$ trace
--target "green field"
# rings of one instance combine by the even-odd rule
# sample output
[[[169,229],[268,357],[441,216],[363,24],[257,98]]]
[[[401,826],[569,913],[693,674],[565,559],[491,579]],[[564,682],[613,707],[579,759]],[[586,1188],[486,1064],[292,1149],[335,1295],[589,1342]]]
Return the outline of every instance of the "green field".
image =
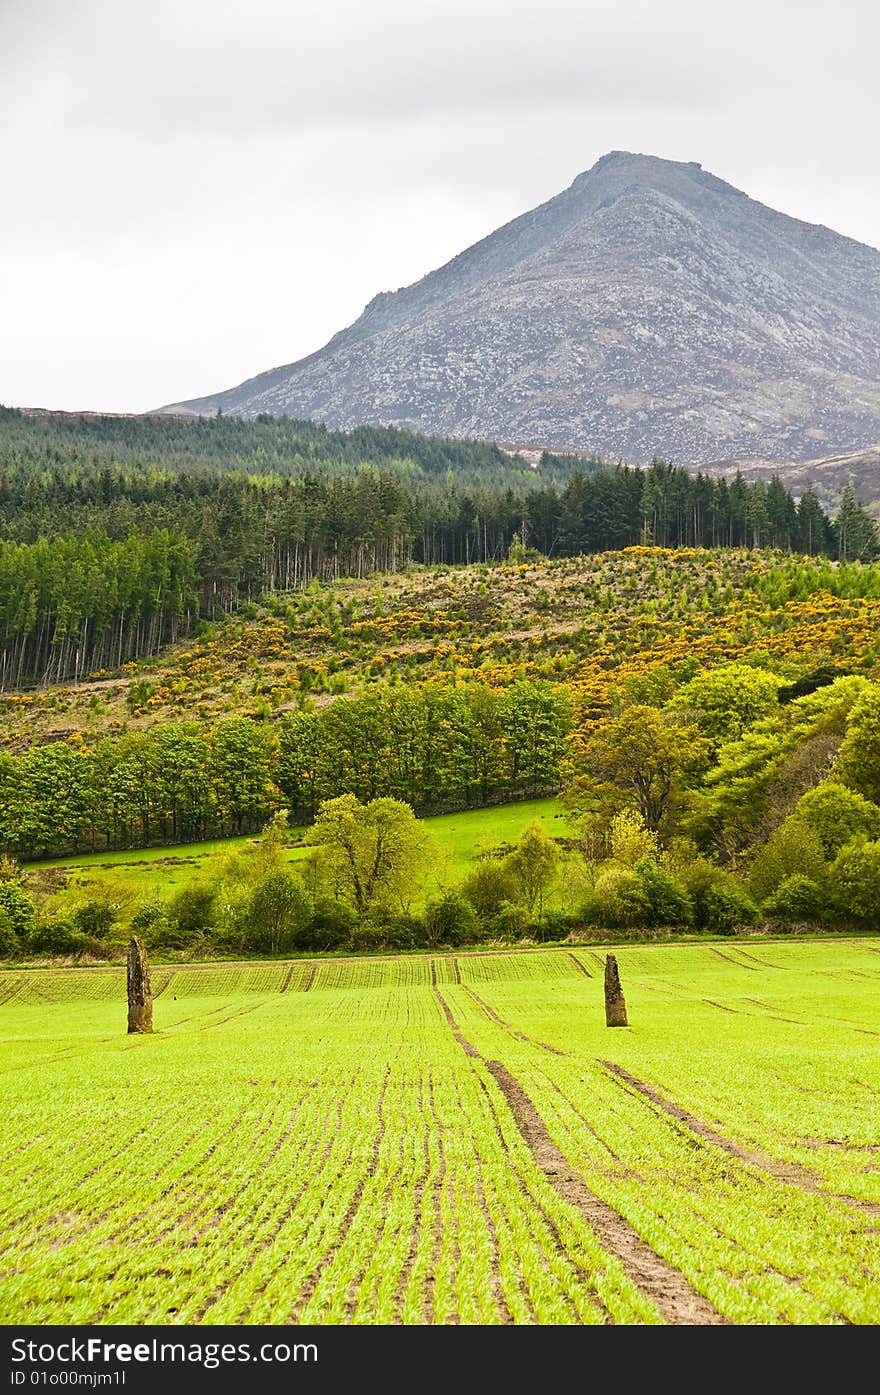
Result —
[[[0,973],[3,1093],[0,1319],[3,1323],[164,1323],[874,1324],[880,1321],[880,939],[761,941],[620,948],[617,953],[632,1026],[611,1032],[603,1025],[602,953],[584,947],[416,957],[159,967],[154,972],[156,1034],[127,1037],[124,973],[109,967]]]
[[[140,896],[168,895],[196,876],[210,878],[229,856],[248,847],[254,840],[247,837],[231,838],[137,850],[86,854],[26,864],[25,873],[36,874],[54,868],[67,868],[85,888],[96,878],[109,878]],[[443,864],[453,881],[462,876],[482,848],[515,843],[527,823],[536,818],[551,837],[571,834],[561,802],[554,798],[544,798],[438,816],[424,820],[449,860]],[[308,855],[309,849],[295,843],[307,831],[303,828],[291,828],[288,858],[293,863]]]

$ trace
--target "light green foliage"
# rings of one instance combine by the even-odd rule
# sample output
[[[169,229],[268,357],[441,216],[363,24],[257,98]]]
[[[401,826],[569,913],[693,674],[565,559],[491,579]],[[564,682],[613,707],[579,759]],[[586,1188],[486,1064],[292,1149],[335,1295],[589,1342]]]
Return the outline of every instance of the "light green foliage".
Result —
[[[771,835],[755,856],[749,876],[749,884],[752,894],[761,902],[774,891],[786,877],[798,873],[820,883],[824,881],[827,869],[822,840],[813,827],[798,815],[793,815],[784,821]]]
[[[109,936],[118,918],[118,906],[107,897],[97,896],[82,901],[75,909],[72,914],[73,925],[80,934],[100,941]]]
[[[650,924],[687,927],[693,918],[693,905],[690,897],[672,873],[652,857],[644,857],[635,864],[634,869],[642,884],[647,902]]]
[[[14,928],[13,920],[6,906],[0,906],[0,958],[9,959],[15,958],[23,948],[22,943]]]
[[[880,684],[875,683],[865,689],[852,710],[846,733],[840,752],[838,765],[840,773],[848,785],[875,803],[880,804]]]
[[[589,905],[589,916],[593,924],[621,928],[647,924],[650,914],[650,904],[644,880],[632,869],[607,863],[596,877]]]
[[[582,759],[586,794],[591,786],[599,798],[610,798],[611,804],[622,796],[629,802],[634,801],[646,824],[652,830],[657,830],[668,814],[675,796],[686,778],[705,767],[710,745],[687,718],[660,712],[646,705],[635,705],[610,721],[582,744]]]
[[[487,923],[488,932],[492,937],[502,941],[514,942],[527,935],[531,927],[529,914],[523,905],[512,901],[502,901],[497,907]]]
[[[762,911],[765,916],[792,921],[821,921],[828,911],[828,890],[817,881],[799,873],[791,873],[783,878],[776,888],[763,900]]]
[[[125,1033],[125,970],[10,971],[0,974],[0,1052],[6,1124],[0,1143],[4,1248],[0,1309],[6,1323],[166,1326],[171,1307],[177,1324],[435,1324],[644,1325],[663,1321],[643,1274],[637,1283],[546,1168],[547,1135],[561,1154],[566,1175],[606,1202],[722,1316],[735,1325],[875,1326],[880,1319],[875,1118],[864,1102],[880,1092],[880,1061],[870,1033],[878,1008],[876,937],[828,943],[772,942],[616,947],[632,1030],[610,1034],[604,1024],[602,962],[580,946],[519,952],[154,968],[156,1034],[133,1045]],[[544,1134],[536,1161],[490,1063],[500,1063],[527,1093]]]
[[[856,840],[842,848],[831,867],[831,888],[836,903],[843,915],[862,922],[868,927],[875,928],[880,918],[880,841]]]
[[[857,836],[873,839],[880,836],[880,807],[857,792],[835,781],[825,781],[801,798],[795,810],[796,816],[813,830],[820,840],[825,858],[832,858],[840,848]]]
[[[177,943],[181,945],[192,945],[207,934],[216,923],[217,913],[218,888],[216,884],[195,879],[175,893],[170,899],[167,912],[168,919],[175,933]]]
[[[263,953],[276,954],[288,951],[296,946],[298,935],[306,928],[313,914],[313,904],[300,879],[287,870],[277,869],[266,873],[251,890],[242,919],[242,944],[244,949]]]
[[[177,925],[169,919],[166,905],[160,902],[146,902],[136,909],[130,924],[130,933],[138,936],[149,950],[181,949],[187,946],[187,941],[183,938]]]
[[[515,896],[514,880],[510,869],[505,862],[483,857],[463,879],[460,885],[461,892],[467,899],[481,918],[486,919],[492,916],[504,902],[512,902]]]
[[[631,809],[626,809],[615,815],[610,821],[607,833],[610,853],[614,861],[626,867],[632,868],[643,859],[656,858],[659,852],[659,839],[656,832],[646,827],[644,819],[638,811]]]
[[[742,662],[718,667],[701,673],[679,688],[667,705],[666,710],[692,712],[696,716],[701,732],[717,744],[737,738],[757,721],[769,715],[776,709],[782,678]]]
[[[242,826],[258,818],[272,796],[272,773],[276,739],[273,729],[241,717],[232,717],[217,724],[212,733],[210,756],[210,769],[221,822],[227,826],[227,831],[241,830]]]
[[[504,867],[512,879],[517,891],[517,899],[521,900],[530,914],[536,911],[542,914],[545,899],[557,876],[559,867],[559,850],[537,821],[532,821],[523,831],[514,850],[505,858]]]
[[[678,871],[678,879],[689,897],[693,907],[694,928],[712,933],[732,934],[755,919],[756,907],[736,877],[705,858],[696,858],[692,862],[681,865]]]
[[[474,942],[479,936],[477,912],[471,901],[455,889],[444,892],[437,900],[430,900],[425,908],[424,917],[427,944],[432,945],[454,945]]]
[[[0,924],[0,955],[10,955],[25,947],[35,925],[36,909],[33,901],[21,887],[11,880],[0,881],[0,912],[2,912],[2,924]],[[5,944],[7,948],[1,948]]]
[[[730,852],[742,846],[766,809],[768,798],[787,761],[808,741],[823,732],[843,733],[860,697],[870,686],[865,678],[843,677],[818,690],[787,703],[771,716],[760,721],[738,739],[723,744],[699,794],[692,797],[686,829],[704,842],[713,841]]]
[[[405,910],[410,903],[436,855],[436,845],[427,829],[417,821],[411,807],[400,801],[385,798],[373,800],[363,806],[353,794],[322,802],[314,824],[307,833],[306,841],[319,849],[325,873],[341,897],[348,900],[361,915],[381,905],[393,904]]]

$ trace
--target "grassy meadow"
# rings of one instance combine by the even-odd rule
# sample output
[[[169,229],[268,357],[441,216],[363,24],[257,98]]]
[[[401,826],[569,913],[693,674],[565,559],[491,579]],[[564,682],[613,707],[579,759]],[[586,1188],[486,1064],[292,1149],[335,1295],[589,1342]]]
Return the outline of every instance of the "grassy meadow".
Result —
[[[0,1058],[7,1125],[2,1145],[0,1321],[10,1323],[796,1324],[876,1324],[880,1318],[880,1189],[875,1122],[880,1091],[880,940],[620,946],[617,952],[631,1026],[610,1031],[603,1025],[603,951],[582,948],[155,968],[155,1034],[127,1037],[124,972],[113,968],[11,970],[0,974]]]
[[[171,894],[196,878],[210,880],[231,857],[254,845],[254,838],[232,837],[176,846],[85,854],[30,863],[25,866],[26,880],[36,891],[65,881],[71,896],[89,895],[98,887],[110,885],[132,905],[143,899]],[[440,875],[455,884],[473,865],[481,851],[514,844],[526,826],[536,819],[550,837],[566,837],[571,831],[562,802],[552,797],[437,816],[423,820],[425,827],[434,835],[441,849]],[[300,842],[306,828],[291,828],[285,858],[292,864],[308,856],[310,848]]]

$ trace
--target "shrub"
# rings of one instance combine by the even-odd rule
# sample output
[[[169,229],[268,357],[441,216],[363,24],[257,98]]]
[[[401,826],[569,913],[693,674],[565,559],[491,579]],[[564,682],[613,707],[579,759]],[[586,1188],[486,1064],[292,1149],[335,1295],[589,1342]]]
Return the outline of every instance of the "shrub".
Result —
[[[757,912],[754,904],[743,887],[732,876],[728,880],[718,881],[708,887],[705,894],[703,904],[703,917],[706,930],[724,934],[735,934],[738,929],[753,922]]]
[[[149,949],[184,949],[191,946],[196,936],[183,930],[177,922],[169,917],[166,907],[159,902],[143,904],[135,913],[131,921],[130,928],[132,933],[138,935]]]
[[[474,906],[458,890],[448,890],[437,899],[428,902],[424,914],[424,940],[427,945],[449,944],[454,945],[471,942],[477,937],[479,921]]]
[[[562,942],[578,923],[579,919],[559,910],[550,910],[543,913],[535,927],[535,938],[541,942]]]
[[[322,898],[316,901],[313,915],[309,923],[297,937],[299,948],[311,948],[327,951],[349,943],[358,921],[356,912],[346,903],[327,898]]]
[[[845,915],[873,926],[880,920],[880,841],[857,840],[848,844],[840,850],[831,868],[831,882],[835,902],[839,910]]]
[[[313,915],[312,902],[301,881],[287,870],[274,870],[263,877],[254,887],[246,905],[243,928],[243,944],[245,948],[259,952],[280,953],[295,947],[299,935],[306,929]]]
[[[591,908],[591,917],[594,923],[615,928],[633,926],[648,921],[650,914],[649,902],[642,879],[630,868],[614,865],[607,865],[599,873],[594,884]]]
[[[786,877],[798,873],[818,882],[823,881],[826,871],[826,864],[820,837],[801,817],[792,814],[773,832],[754,858],[749,878],[750,891],[761,902],[772,894]]]
[[[480,861],[474,869],[460,883],[459,890],[471,905],[481,919],[487,920],[497,913],[503,904],[513,902],[515,897],[515,888],[514,879],[508,867],[502,862],[487,859]]]
[[[797,921],[810,920],[822,920],[828,912],[828,897],[822,886],[814,880],[800,873],[794,873],[784,878],[774,892],[765,899],[761,909],[765,915],[783,920]]]
[[[6,929],[2,939],[11,947],[0,951],[4,955],[15,953],[28,942],[34,928],[36,919],[36,908],[32,899],[13,880],[0,881],[0,909]]]
[[[517,891],[517,899],[523,902],[530,915],[536,907],[542,913],[545,894],[550,890],[558,874],[559,850],[555,843],[544,831],[539,821],[535,818],[523,831],[514,849],[504,860],[504,866],[511,876]]]
[[[167,917],[182,944],[191,943],[199,939],[217,923],[217,887],[201,881],[195,880],[186,884],[173,895],[167,909]]]
[[[349,938],[350,946],[354,951],[379,951],[389,948],[386,927],[371,920],[361,919],[351,929]]]
[[[524,907],[508,901],[503,901],[496,909],[486,926],[487,933],[490,937],[505,940],[514,941],[526,935],[530,928],[530,919]]]
[[[85,938],[68,919],[59,916],[46,919],[38,919],[30,932],[28,946],[31,951],[38,954],[56,955],[75,954],[81,952]]]
[[[100,898],[93,898],[78,906],[73,912],[72,919],[76,930],[89,939],[103,942],[109,934],[117,918],[117,907],[108,901]]]
[[[651,922],[657,925],[689,925],[693,918],[693,906],[690,896],[672,874],[652,858],[642,858],[635,866],[633,870],[641,882],[648,905]]]
[[[880,838],[880,807],[856,791],[834,781],[825,781],[801,797],[794,812],[819,838],[825,858],[833,858],[844,845],[861,835],[868,839]]]
[[[403,950],[417,948],[425,943],[425,927],[423,921],[419,916],[406,912],[396,913],[389,910],[378,912],[372,923],[382,931],[383,943],[388,949]]]
[[[745,889],[734,876],[702,856],[680,870],[680,879],[693,904],[693,920],[695,928],[705,931],[732,934],[741,926],[751,923],[756,915],[756,907]]]
[[[22,945],[14,927],[10,914],[4,907],[0,907],[0,959],[11,959],[16,957],[21,953]]]
[[[648,829],[641,813],[633,809],[624,809],[611,819],[609,829],[609,844],[613,861],[632,869],[641,860],[656,856],[659,846],[657,834]]]

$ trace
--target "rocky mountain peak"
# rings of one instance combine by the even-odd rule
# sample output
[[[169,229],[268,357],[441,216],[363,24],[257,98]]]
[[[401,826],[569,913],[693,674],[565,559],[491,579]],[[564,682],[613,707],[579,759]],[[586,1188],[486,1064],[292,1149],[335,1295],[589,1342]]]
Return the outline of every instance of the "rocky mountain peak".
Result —
[[[610,151],[552,199],[512,220],[409,287],[377,294],[354,323],[305,360],[266,372],[224,393],[167,408],[250,416],[263,412],[315,418],[337,427],[386,422],[429,432],[531,442],[644,462],[657,454],[685,465],[738,456],[799,460],[869,446],[880,440],[880,253],[830,230],[777,213],[695,163],[623,151]]]

